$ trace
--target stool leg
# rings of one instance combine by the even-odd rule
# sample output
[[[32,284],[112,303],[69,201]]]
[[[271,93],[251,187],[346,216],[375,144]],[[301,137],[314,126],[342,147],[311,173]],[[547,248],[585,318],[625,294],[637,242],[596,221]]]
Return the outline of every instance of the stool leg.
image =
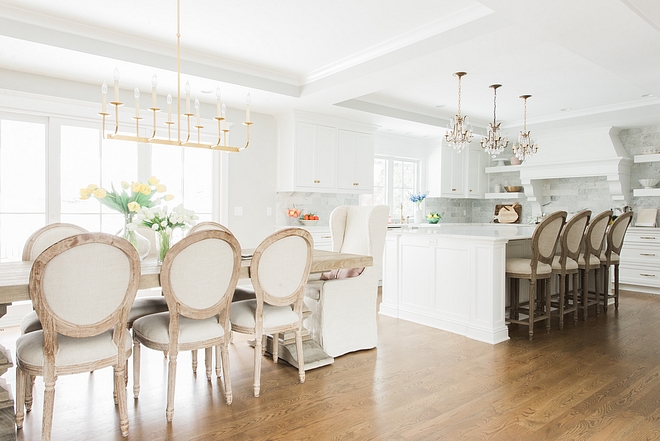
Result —
[[[565,291],[566,291],[565,286],[565,282],[566,278],[564,274],[560,272],[559,277],[559,329],[562,330],[564,323],[564,313]]]
[[[588,317],[588,272],[586,269],[580,271],[581,275],[581,293],[582,299],[583,317],[584,321],[587,321]]]
[[[546,311],[546,331],[549,335],[551,327],[551,278],[546,278],[544,285],[544,293],[546,306],[545,304]]]
[[[614,267],[614,286],[613,288],[614,290],[615,310],[618,310],[619,302],[619,264],[615,264]]]
[[[596,316],[598,317],[600,314],[600,287],[601,283],[600,272],[600,266],[595,267],[595,296]]]
[[[528,307],[529,315],[528,319],[529,321],[529,340],[533,340],[534,318],[534,314],[536,299],[536,284],[534,279],[530,279],[529,300],[529,309]]]
[[[608,309],[609,289],[608,290],[609,284],[609,268],[607,265],[603,265],[603,294],[604,292],[603,299],[603,311],[606,313]]]
[[[576,272],[573,276],[573,297],[574,313],[573,311],[574,324],[577,325],[578,321],[578,312],[579,308],[578,299],[578,273]]]

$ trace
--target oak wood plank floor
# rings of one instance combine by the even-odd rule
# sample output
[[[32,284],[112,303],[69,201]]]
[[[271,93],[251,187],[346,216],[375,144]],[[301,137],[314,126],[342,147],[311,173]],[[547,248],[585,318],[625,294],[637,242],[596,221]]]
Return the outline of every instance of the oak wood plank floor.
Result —
[[[282,362],[276,365],[268,358],[262,361],[261,397],[252,397],[253,349],[246,344],[246,337],[237,334],[230,350],[234,402],[230,407],[224,403],[222,379],[205,380],[202,351],[197,375],[192,374],[189,352],[179,355],[174,418],[170,425],[165,420],[167,362],[161,353],[142,348],[142,389],[138,400],[132,400],[132,369],[128,386],[129,406],[129,440],[503,440],[660,440],[660,296],[623,292],[619,312],[612,307],[598,318],[591,310],[588,322],[567,320],[562,332],[555,318],[551,334],[545,335],[543,322],[538,324],[532,342],[527,340],[527,328],[515,325],[510,329],[511,340],[494,346],[401,320],[379,316],[379,348],[338,357],[333,365],[307,372],[306,384],[298,384],[297,370]],[[57,379],[53,440],[122,440],[111,390],[111,369]],[[33,411],[27,414],[24,428],[17,432],[17,440],[40,440],[44,382],[37,378]],[[0,332],[0,342],[13,351],[18,329],[8,328]],[[14,387],[14,369],[2,376]]]

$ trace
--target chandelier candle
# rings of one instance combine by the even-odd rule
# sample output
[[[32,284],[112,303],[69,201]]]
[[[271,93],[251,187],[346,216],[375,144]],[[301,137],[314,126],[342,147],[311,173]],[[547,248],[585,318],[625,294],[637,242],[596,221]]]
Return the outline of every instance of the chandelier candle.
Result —
[[[532,140],[529,132],[526,127],[526,122],[527,108],[526,104],[527,100],[532,95],[524,95],[520,96],[524,101],[524,109],[523,130],[519,134],[518,143],[513,145],[513,152],[515,156],[523,162],[530,156],[534,154],[538,151],[538,145]]]
[[[467,120],[467,116],[461,117],[460,111],[461,89],[461,77],[468,74],[465,72],[457,72],[454,74],[458,79],[458,104],[457,115],[450,120],[450,124],[445,137],[447,142],[457,153],[462,151],[471,141],[473,137],[472,130]]]
[[[493,88],[494,96],[494,101],[493,122],[487,127],[487,137],[481,139],[481,146],[486,153],[490,154],[494,158],[504,150],[508,144],[508,138],[501,138],[500,131],[500,123],[496,123],[496,91],[502,85],[498,84],[494,84],[488,87]]]

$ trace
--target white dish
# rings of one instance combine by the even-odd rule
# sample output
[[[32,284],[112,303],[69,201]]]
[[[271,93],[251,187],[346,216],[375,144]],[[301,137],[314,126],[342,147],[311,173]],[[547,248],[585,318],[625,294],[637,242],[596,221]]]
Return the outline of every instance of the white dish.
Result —
[[[660,179],[652,179],[648,178],[650,179],[640,179],[639,182],[642,186],[646,189],[654,188],[660,181]]]
[[[317,220],[299,220],[300,223],[305,226],[314,226],[319,221]]]

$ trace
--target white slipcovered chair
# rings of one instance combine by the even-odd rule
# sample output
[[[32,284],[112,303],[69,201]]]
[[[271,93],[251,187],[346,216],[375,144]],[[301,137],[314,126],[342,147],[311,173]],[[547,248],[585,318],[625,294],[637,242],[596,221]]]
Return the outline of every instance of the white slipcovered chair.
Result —
[[[131,351],[131,343],[127,328],[129,310],[136,294],[140,276],[140,263],[138,254],[131,244],[123,238],[103,233],[86,233],[65,238],[51,246],[38,256],[30,270],[29,293],[43,328],[20,336],[16,343],[16,422],[18,429],[23,426],[26,388],[32,386],[30,376],[43,376],[45,385],[42,431],[42,440],[49,440],[52,427],[55,386],[58,376],[86,372],[110,366],[114,367],[114,392],[119,411],[120,430],[123,436],[128,436],[128,421],[124,370]]]
[[[171,422],[173,416],[177,358],[178,352],[216,347],[216,375],[220,377],[220,364],[223,370],[226,403],[231,405],[232,399],[228,347],[230,326],[229,317],[229,307],[240,270],[241,256],[240,245],[232,234],[224,231],[209,230],[189,235],[173,246],[165,256],[160,274],[163,293],[170,311],[138,318],[133,325],[134,353],[133,361],[134,379],[134,398],[138,397],[140,386],[140,344],[158,351],[168,351],[169,360],[166,415],[167,421]]]
[[[309,281],[305,296],[305,303],[312,313],[306,320],[305,325],[314,340],[318,342],[328,355],[335,357],[354,351],[376,347],[378,342],[377,327],[377,299],[389,210],[386,205],[372,207],[354,206],[339,206],[330,215],[330,225],[332,233],[333,251],[347,253],[369,255],[373,257],[373,266],[367,267],[357,276],[341,279]]]

